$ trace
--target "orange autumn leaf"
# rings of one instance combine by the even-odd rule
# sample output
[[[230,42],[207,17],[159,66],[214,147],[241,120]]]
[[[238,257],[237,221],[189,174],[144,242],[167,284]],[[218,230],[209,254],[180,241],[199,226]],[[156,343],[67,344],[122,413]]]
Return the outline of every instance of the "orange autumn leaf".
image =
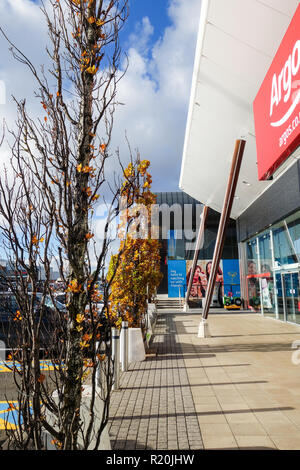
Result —
[[[83,339],[85,342],[89,341],[92,337],[92,335],[91,334],[87,334],[87,333],[83,335]]]
[[[81,284],[79,285],[77,280],[75,279],[69,283],[69,284],[66,290],[66,292],[68,292],[79,293],[81,290]]]
[[[92,191],[91,187],[87,187],[85,191],[86,191],[87,196],[91,197],[89,196],[91,196],[93,191]]]
[[[14,321],[22,320],[22,316],[20,311],[18,310],[17,309],[14,319]]]
[[[36,235],[34,235],[32,239],[32,244],[37,245],[38,243],[38,239]]]
[[[97,356],[98,360],[102,362],[103,361],[105,360],[106,356],[105,354],[99,355],[101,354],[97,354]]]

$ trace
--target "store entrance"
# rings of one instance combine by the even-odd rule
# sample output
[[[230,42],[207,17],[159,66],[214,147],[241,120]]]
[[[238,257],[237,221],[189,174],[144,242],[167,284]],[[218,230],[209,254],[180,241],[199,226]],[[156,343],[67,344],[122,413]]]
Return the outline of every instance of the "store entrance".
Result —
[[[281,274],[282,282],[283,300],[283,304],[285,320],[291,322],[300,324],[300,272],[289,272]]]

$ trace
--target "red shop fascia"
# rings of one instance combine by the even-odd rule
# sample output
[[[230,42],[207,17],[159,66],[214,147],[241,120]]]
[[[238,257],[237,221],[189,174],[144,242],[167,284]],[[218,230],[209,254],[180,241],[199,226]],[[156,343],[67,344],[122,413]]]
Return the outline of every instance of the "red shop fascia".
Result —
[[[300,3],[268,71],[253,104],[256,139],[257,154],[258,180],[270,180],[273,174],[279,167],[297,148],[300,143]]]

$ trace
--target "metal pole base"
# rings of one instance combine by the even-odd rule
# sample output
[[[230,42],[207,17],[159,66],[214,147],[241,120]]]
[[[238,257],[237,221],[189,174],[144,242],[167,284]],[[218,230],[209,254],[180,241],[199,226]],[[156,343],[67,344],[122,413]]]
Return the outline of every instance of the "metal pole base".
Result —
[[[0,341],[0,360],[1,360],[5,361],[6,359],[6,346],[4,342],[5,341]]]
[[[209,326],[207,320],[203,319],[201,319],[198,330],[198,337],[201,338],[207,338],[211,337],[210,331],[209,330]]]
[[[183,310],[183,312],[189,312],[189,308],[188,303],[184,303]]]
[[[124,372],[128,371],[128,324],[127,320],[122,322],[122,327],[120,335],[120,359],[122,368],[122,372]]]
[[[112,350],[113,368],[113,379],[112,390],[118,390],[119,388],[120,365],[120,344],[119,346],[120,333],[118,329],[116,328],[112,328],[111,331]]]

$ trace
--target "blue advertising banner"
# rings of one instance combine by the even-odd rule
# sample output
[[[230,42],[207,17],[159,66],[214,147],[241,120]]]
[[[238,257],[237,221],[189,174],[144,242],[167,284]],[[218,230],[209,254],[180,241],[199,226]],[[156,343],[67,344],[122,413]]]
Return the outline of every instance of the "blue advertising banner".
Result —
[[[181,288],[181,294],[182,298],[185,294],[186,288],[186,260],[168,260],[168,297],[175,298],[179,298],[179,288]]]
[[[230,292],[232,292],[233,296],[238,296],[239,298],[241,294],[240,287],[240,279],[239,264],[239,260],[235,259],[223,259],[223,268],[224,290],[224,294],[226,295]]]

